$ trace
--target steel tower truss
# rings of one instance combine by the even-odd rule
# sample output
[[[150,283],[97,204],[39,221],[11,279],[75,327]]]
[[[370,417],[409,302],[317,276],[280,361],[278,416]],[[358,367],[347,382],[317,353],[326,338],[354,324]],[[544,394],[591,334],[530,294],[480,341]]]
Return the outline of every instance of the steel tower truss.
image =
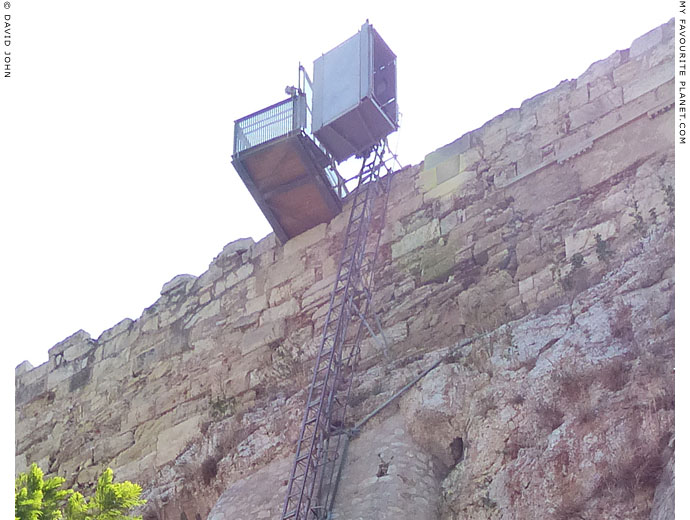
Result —
[[[358,176],[340,258],[319,349],[317,354],[293,464],[285,498],[281,520],[323,520],[327,517],[333,505],[342,446],[341,440],[349,433],[345,426],[346,409],[362,340],[366,330],[372,330],[367,321],[370,309],[376,260],[384,222],[392,171],[390,164],[395,157],[384,140],[375,146],[364,160]]]

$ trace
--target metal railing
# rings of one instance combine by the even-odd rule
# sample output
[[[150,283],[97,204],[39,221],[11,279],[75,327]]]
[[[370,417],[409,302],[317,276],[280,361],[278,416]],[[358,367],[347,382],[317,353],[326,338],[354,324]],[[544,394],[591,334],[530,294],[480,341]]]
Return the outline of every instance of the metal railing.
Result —
[[[327,151],[311,132],[312,113],[311,108],[313,96],[313,85],[304,67],[299,65],[298,87],[293,95],[289,98],[256,112],[235,121],[233,155],[268,142],[274,139],[288,135],[292,132],[300,130],[331,160]],[[344,198],[349,192],[333,163],[324,168],[324,176],[339,198]]]
[[[304,94],[297,94],[285,100],[235,121],[234,142],[234,154],[262,144],[276,138],[281,137],[295,130],[303,129],[306,125],[306,116],[307,104]]]

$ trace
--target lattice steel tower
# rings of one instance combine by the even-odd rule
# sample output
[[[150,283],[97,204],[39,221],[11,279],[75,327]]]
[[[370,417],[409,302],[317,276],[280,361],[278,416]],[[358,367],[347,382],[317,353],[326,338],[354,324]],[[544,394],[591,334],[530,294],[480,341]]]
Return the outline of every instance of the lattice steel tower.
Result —
[[[372,300],[373,280],[395,157],[391,152],[386,137],[398,128],[396,57],[367,20],[358,33],[314,61],[314,83],[300,65],[299,87],[288,87],[289,98],[235,122],[233,164],[282,243],[322,222],[326,222],[342,210],[344,199],[352,204],[320,344],[316,358],[282,513],[281,520],[326,519],[333,507],[340,468],[343,437],[349,434],[346,424],[346,410],[361,343],[366,330],[373,331],[368,320]],[[353,156],[361,157],[362,164],[358,174],[350,179],[342,178],[335,165]]]

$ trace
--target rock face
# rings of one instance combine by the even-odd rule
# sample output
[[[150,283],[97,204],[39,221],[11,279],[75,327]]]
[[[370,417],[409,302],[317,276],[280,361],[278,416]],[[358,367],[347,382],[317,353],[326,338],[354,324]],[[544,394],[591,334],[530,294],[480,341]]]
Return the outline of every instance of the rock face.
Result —
[[[374,302],[389,344],[385,353],[374,339],[365,340],[350,405],[353,422],[365,416],[433,363],[441,361],[437,367],[365,425],[349,445],[333,518],[497,519],[502,518],[671,518],[673,514],[674,420],[674,259],[673,26],[671,21],[593,65],[576,80],[565,81],[427,156],[422,165],[405,168],[393,177]],[[323,327],[349,207],[342,214],[279,247],[272,235],[255,244],[250,238],[228,244],[200,278],[182,274],[164,285],[159,299],[136,320],[124,320],[94,340],[82,330],[51,349],[49,362],[35,368],[24,362],[16,370],[16,472],[34,463],[84,489],[107,464],[118,479],[136,480],[145,490],[145,520],[279,518],[313,361]]]

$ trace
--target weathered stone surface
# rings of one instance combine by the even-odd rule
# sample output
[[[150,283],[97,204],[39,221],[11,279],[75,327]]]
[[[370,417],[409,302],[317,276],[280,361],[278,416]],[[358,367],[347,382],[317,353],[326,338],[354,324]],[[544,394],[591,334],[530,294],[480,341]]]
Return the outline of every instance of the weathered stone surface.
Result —
[[[188,419],[181,423],[159,433],[156,448],[155,466],[160,466],[175,459],[180,453],[186,444],[195,437],[200,435],[199,426],[201,421],[201,417],[197,416]]]
[[[629,51],[618,51],[577,78],[528,100],[426,158],[426,163],[394,173],[372,302],[390,343],[387,350],[368,337],[362,344],[362,360],[353,382],[347,425],[353,425],[438,360],[442,363],[363,427],[352,442],[334,518],[539,518],[564,517],[642,519],[669,509],[669,438],[673,437],[674,216],[666,200],[673,187],[673,82],[666,79],[673,52],[671,23]],[[137,321],[125,320],[94,340],[62,341],[49,362],[31,369],[26,364],[16,377],[16,470],[38,461],[76,484],[90,482],[94,469],[109,463],[119,479],[138,481],[147,492],[144,518],[257,518],[278,517],[326,313],[351,202],[331,221],[280,246],[272,235],[256,244],[246,238],[228,245],[199,279],[173,282]],[[607,244],[603,262],[592,238],[598,231]],[[641,226],[631,204],[634,196],[644,222]],[[455,348],[474,334],[483,334],[470,344]]]
[[[168,282],[164,284],[160,292],[161,296],[180,289],[186,290],[193,284],[197,277],[187,274],[182,274],[174,277]]]
[[[392,249],[393,260],[422,246],[432,240],[437,239],[440,235],[440,231],[439,222],[435,219],[429,223],[406,235],[398,242],[393,244]]]
[[[252,351],[261,346],[267,345],[285,337],[285,320],[281,320],[279,321],[273,321],[260,326],[258,328],[251,330],[244,334],[241,344],[241,350],[243,355]]]

